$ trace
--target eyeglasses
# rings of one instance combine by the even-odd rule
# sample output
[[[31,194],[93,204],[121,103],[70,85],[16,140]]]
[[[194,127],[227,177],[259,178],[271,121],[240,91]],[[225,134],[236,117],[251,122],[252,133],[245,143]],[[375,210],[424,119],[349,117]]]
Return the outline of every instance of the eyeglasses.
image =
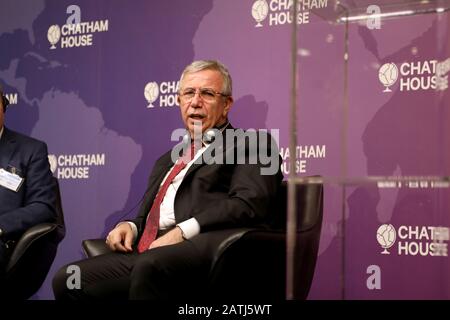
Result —
[[[201,99],[206,102],[211,102],[215,101],[216,95],[220,95],[224,97],[229,97],[230,95],[215,91],[211,89],[207,88],[201,88],[197,89],[191,88],[187,88],[179,92],[179,97],[180,95],[181,102],[189,102],[193,99],[197,92],[198,91]]]

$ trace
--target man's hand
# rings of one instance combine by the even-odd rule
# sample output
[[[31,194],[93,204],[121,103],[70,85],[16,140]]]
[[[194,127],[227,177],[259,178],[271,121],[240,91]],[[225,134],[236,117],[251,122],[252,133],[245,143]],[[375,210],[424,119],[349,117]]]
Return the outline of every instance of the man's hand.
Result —
[[[172,230],[168,232],[163,236],[160,237],[153,241],[150,246],[149,249],[151,249],[162,246],[171,245],[182,242],[183,240],[181,228],[177,226]]]
[[[106,239],[106,243],[113,251],[126,252],[131,252],[132,250],[133,234],[131,226],[127,222],[121,223],[109,233]]]

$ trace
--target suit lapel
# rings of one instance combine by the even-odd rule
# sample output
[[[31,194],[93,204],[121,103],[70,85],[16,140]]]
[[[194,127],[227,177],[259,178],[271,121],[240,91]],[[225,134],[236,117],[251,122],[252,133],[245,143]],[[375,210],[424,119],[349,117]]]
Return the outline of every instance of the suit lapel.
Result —
[[[5,127],[4,128],[3,135],[2,135],[0,143],[0,167],[6,169],[10,163],[11,160],[14,154],[15,150],[16,143],[13,132],[12,132]]]

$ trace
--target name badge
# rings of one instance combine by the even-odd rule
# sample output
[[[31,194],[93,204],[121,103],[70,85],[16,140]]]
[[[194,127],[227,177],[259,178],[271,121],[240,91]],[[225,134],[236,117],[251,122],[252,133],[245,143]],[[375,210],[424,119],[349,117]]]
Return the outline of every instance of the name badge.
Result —
[[[9,172],[3,169],[0,169],[0,186],[2,186],[15,192],[18,192],[24,180],[24,178],[22,178],[18,175],[14,173]]]

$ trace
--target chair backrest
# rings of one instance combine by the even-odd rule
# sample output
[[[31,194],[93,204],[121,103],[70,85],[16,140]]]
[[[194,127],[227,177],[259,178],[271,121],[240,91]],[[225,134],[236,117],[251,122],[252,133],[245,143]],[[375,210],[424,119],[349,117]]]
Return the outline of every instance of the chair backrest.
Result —
[[[63,241],[61,240],[65,237],[66,229],[65,225],[64,214],[62,204],[61,194],[60,189],[59,182],[57,178],[53,177],[53,178],[55,182],[55,192],[56,196],[55,207],[56,214],[57,234],[57,238],[58,242]]]
[[[323,206],[323,188],[322,184],[314,183],[316,184],[297,184],[295,192],[296,194],[296,206],[298,214],[297,217],[297,231],[303,232],[315,227],[322,222]],[[286,230],[288,202],[288,186],[287,181],[283,181],[279,190],[279,193],[277,197],[276,213],[272,225],[274,229]]]
[[[237,229],[236,235],[222,247],[210,273],[208,292],[209,296],[218,301],[232,297],[260,300],[284,300],[286,291],[286,235],[287,183],[283,181],[275,206],[271,229],[261,229],[257,228],[247,230]],[[314,274],[319,244],[323,212],[323,188],[321,184],[296,185],[297,223],[298,223],[294,261],[294,299],[299,300],[306,299],[310,289]]]
[[[298,300],[302,300],[306,299],[310,289],[314,275],[318,252],[323,216],[323,185],[318,183],[310,184],[295,184],[297,220],[297,228],[296,246],[294,254],[294,279],[291,280],[294,282],[294,299]],[[284,230],[286,230],[287,225],[288,193],[288,184],[283,180],[278,197],[276,216],[274,223],[274,228]]]
[[[314,275],[318,252],[320,239],[323,216],[323,184],[296,184],[296,196],[297,222],[297,234],[293,262],[294,266],[293,293],[294,300],[303,300],[307,298],[312,282]],[[281,190],[280,201],[281,201],[279,214],[286,219],[287,209],[287,183],[284,181]]]
[[[34,226],[25,232],[17,242],[11,255],[6,270],[5,287],[1,290],[7,299],[27,299],[39,289],[44,281],[53,262],[56,255],[58,245],[65,236],[65,226],[58,179],[54,178],[54,185],[56,196],[55,208],[56,212],[56,221],[52,223],[44,223]]]

